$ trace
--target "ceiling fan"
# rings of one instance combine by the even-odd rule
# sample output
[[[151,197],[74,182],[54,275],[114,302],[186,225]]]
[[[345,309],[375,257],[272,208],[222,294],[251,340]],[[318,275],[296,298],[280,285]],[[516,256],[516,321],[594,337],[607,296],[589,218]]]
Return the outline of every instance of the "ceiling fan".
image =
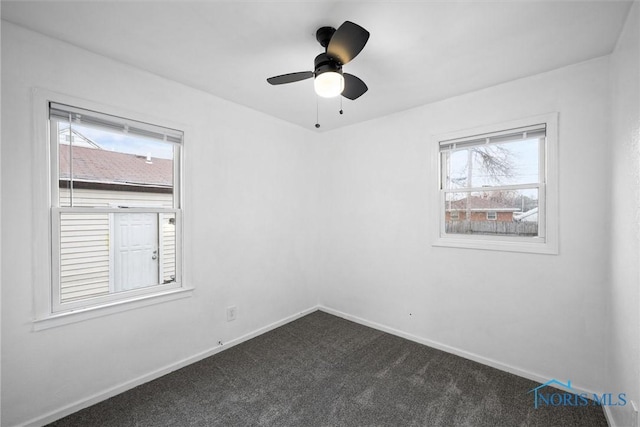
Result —
[[[342,67],[353,59],[362,51],[368,40],[370,33],[359,25],[346,20],[337,30],[332,27],[322,27],[317,30],[316,35],[317,40],[326,51],[315,58],[314,65],[314,71],[307,71],[291,73],[268,78],[267,82],[273,85],[292,83],[314,77],[314,86],[316,93],[320,96],[329,98],[341,95],[349,99],[354,100],[364,94],[368,89],[367,85],[359,78],[349,73],[343,73]]]

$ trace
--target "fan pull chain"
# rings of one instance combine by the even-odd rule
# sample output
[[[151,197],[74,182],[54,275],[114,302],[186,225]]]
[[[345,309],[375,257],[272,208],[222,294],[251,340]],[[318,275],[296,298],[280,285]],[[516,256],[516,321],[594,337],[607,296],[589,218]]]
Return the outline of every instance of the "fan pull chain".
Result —
[[[316,122],[315,126],[316,128],[320,128],[319,119],[319,102],[318,95],[316,95]]]
[[[340,107],[339,114],[342,115],[343,115],[343,104],[342,106],[343,100],[341,95],[340,98]]]

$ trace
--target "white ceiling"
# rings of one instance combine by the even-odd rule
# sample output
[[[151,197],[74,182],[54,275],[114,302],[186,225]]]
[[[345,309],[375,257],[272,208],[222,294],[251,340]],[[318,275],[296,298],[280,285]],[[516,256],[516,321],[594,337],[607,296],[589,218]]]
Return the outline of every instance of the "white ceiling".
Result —
[[[313,59],[323,48],[315,41],[315,31],[322,26],[338,26],[347,19],[371,31],[370,39],[361,54],[345,67],[345,71],[358,76],[367,83],[370,91],[355,101],[343,100],[344,115],[339,115],[339,99],[319,99],[321,131],[383,116],[424,104],[608,54],[613,50],[631,4],[623,1],[474,1],[308,1],[186,1],[158,2],[87,1],[2,2],[2,18],[25,27],[310,129],[316,123],[316,98],[311,80],[273,87],[266,82],[267,77],[291,72],[313,70]]]

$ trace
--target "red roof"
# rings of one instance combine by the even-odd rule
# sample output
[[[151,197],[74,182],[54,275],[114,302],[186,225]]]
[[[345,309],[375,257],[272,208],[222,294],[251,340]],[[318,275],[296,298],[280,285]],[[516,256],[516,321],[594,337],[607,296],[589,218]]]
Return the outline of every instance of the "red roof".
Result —
[[[173,161],[168,159],[151,158],[151,163],[147,163],[147,157],[99,149],[73,146],[73,180],[117,184],[172,187],[173,183]],[[70,145],[59,144],[60,180],[70,180],[70,166],[69,161]]]

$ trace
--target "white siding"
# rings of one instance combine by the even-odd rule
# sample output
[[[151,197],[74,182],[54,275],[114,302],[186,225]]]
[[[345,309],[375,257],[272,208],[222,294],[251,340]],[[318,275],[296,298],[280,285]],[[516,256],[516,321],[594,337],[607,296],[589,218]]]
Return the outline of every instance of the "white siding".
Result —
[[[84,297],[101,295],[109,292],[109,214],[62,214],[61,219],[60,237],[61,251],[61,300],[65,302]]]
[[[122,191],[99,190],[83,189],[73,189],[73,203],[74,207],[87,207],[91,206],[98,207],[108,207],[112,205],[141,206],[148,206],[169,208],[173,208],[172,194],[167,194],[144,192]],[[66,207],[70,206],[70,190],[61,188],[59,197],[61,207]]]
[[[175,280],[176,255],[175,246],[175,240],[176,236],[175,229],[175,214],[166,214],[162,220],[162,256],[161,277],[163,281],[171,281]],[[173,218],[173,224],[169,222]]]

